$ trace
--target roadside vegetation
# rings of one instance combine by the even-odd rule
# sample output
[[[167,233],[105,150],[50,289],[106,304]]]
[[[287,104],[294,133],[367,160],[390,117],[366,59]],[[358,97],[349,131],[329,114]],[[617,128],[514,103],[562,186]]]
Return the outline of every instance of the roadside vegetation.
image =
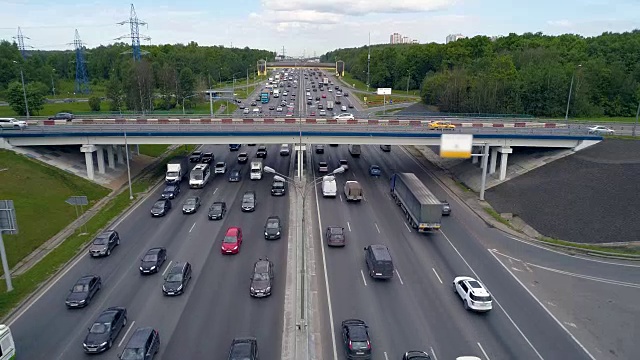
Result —
[[[24,273],[13,278],[14,291],[6,293],[6,285],[4,281],[0,281],[0,317],[4,318],[12,309],[38,288],[39,285],[46,281],[80,252],[84,250],[85,245],[89,242],[118,216],[129,208],[136,200],[145,195],[148,190],[157,184],[163,174],[167,163],[172,156],[190,153],[196,147],[193,145],[185,145],[174,150],[150,171],[134,180],[132,184],[134,195],[134,200],[130,200],[128,191],[123,191],[113,198],[95,215],[82,227],[82,231],[78,230],[67,238],[63,243],[53,250],[35,265]],[[48,214],[41,213],[37,215],[44,219],[49,219]],[[5,234],[5,245],[9,242]],[[0,172],[0,180],[2,175]]]

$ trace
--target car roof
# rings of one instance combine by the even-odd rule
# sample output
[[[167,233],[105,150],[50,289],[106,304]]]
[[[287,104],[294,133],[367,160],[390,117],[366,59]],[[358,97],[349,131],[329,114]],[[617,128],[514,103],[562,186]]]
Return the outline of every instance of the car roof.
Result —
[[[136,329],[129,340],[126,346],[128,348],[135,348],[142,347],[145,345],[150,333],[154,331],[155,329],[151,327],[142,327]]]
[[[390,254],[388,248],[384,245],[370,245],[372,251],[377,260],[391,260]]]
[[[111,307],[106,309],[99,315],[95,321],[96,322],[100,323],[101,322],[111,322],[117,312],[121,311],[124,308],[115,307]]]
[[[254,265],[254,272],[259,273],[263,273],[268,272],[269,268],[271,265],[270,261],[269,260],[265,260],[261,259],[257,261],[256,261]]]
[[[227,231],[226,230],[226,235],[229,236],[233,236],[237,235],[240,229],[239,227],[229,227]]]
[[[225,165],[225,162],[224,161],[220,161],[215,164],[217,165]]]
[[[222,201],[216,201],[215,203],[214,201],[212,205],[220,204],[221,205],[226,205],[226,202]]]
[[[255,191],[253,190],[249,190],[245,192],[244,195],[255,195]]]
[[[361,340],[361,341],[368,340],[367,331],[366,329],[367,327],[365,322],[361,320],[357,319],[349,319],[342,322],[343,326],[348,327],[349,331],[350,339],[358,341]]]
[[[169,273],[175,273],[182,272],[182,271],[186,266],[189,263],[187,262],[177,262],[173,264]]]
[[[86,284],[91,280],[97,276],[95,275],[84,275],[75,283],[78,284]]]
[[[154,247],[156,248],[152,248],[147,251],[147,254],[156,254],[160,252],[161,250],[165,250],[165,248],[163,247]]]

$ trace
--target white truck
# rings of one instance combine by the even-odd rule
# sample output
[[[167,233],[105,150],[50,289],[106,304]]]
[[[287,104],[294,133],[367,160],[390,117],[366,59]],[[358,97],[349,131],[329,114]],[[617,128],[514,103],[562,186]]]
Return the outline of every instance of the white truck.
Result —
[[[167,163],[167,168],[165,176],[165,183],[170,184],[176,184],[181,183],[182,179],[186,177],[189,170],[189,161],[188,157],[184,156],[175,157]]]
[[[273,92],[273,96],[274,98],[278,98],[280,93],[280,90],[278,89],[274,89]]]
[[[323,80],[323,84],[325,85],[329,85],[329,81],[328,77],[324,77]]]
[[[251,162],[250,175],[250,179],[253,180],[258,180],[262,179],[263,171],[263,163],[261,159],[256,159]]]
[[[334,102],[332,101],[327,101],[326,106],[327,110],[333,110],[334,106]]]
[[[190,171],[189,187],[193,189],[204,188],[209,181],[211,176],[211,173],[209,164],[198,164]]]
[[[323,177],[322,183],[322,187],[323,197],[336,197],[337,195],[337,186],[336,181],[334,176],[328,175]]]

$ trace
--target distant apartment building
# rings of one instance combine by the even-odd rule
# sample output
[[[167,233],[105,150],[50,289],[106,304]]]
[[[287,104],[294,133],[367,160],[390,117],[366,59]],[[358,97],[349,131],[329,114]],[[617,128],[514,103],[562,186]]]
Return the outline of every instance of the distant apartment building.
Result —
[[[398,33],[394,33],[390,35],[390,44],[417,44],[418,42],[417,40],[413,40],[407,36],[403,36],[403,35]]]
[[[467,37],[461,34],[451,34],[446,37],[446,43],[448,43],[456,41],[460,39],[466,38]]]

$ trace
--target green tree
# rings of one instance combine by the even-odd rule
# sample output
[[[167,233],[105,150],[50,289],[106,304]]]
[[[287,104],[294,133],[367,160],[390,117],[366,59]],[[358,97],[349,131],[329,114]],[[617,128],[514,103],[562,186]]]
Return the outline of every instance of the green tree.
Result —
[[[91,96],[88,101],[90,107],[92,111],[97,112],[99,112],[101,109],[101,100],[99,97],[95,96]]]
[[[105,95],[109,102],[109,107],[110,111],[120,111],[124,110],[124,92],[122,84],[120,80],[114,75],[106,84],[106,91]]]
[[[185,98],[193,94],[195,89],[196,80],[192,70],[187,67],[181,70],[179,76],[178,80],[179,94],[179,99],[180,101]]]
[[[28,106],[30,115],[38,115],[40,111],[44,108],[45,96],[47,89],[46,85],[38,82],[28,83],[25,89]],[[11,107],[18,115],[23,116],[27,115],[24,98],[25,94],[21,82],[13,82],[8,86],[7,95],[7,100]]]

